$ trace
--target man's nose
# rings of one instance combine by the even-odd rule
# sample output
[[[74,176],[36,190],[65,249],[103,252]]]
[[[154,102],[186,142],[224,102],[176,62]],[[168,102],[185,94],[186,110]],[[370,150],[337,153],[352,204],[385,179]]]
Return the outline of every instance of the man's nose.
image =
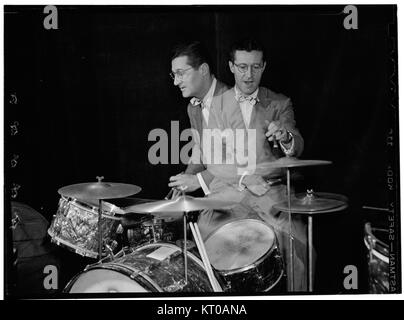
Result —
[[[247,69],[246,74],[245,72],[245,76],[248,78],[251,78],[252,76],[252,66],[249,66]]]
[[[180,82],[181,82],[177,76],[175,76],[174,81],[174,85],[177,86],[178,86]]]

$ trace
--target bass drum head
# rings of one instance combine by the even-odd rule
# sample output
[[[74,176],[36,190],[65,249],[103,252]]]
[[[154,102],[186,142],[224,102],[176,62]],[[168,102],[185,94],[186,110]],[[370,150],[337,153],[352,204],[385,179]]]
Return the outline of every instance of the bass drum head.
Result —
[[[149,292],[145,288],[129,277],[117,271],[105,269],[92,269],[81,274],[76,278],[74,282],[69,289],[69,293],[106,293],[129,292]]]
[[[263,222],[253,219],[244,219],[227,223],[208,236],[205,245],[210,261],[216,270],[222,271],[229,270],[235,270],[249,266],[262,257],[273,247],[275,239],[275,234],[270,227]]]

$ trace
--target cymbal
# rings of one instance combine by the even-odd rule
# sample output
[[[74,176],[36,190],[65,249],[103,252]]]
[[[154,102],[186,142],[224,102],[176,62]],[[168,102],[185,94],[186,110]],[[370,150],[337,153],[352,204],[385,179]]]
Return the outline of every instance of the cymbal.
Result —
[[[331,161],[321,160],[304,160],[298,159],[294,157],[285,157],[275,160],[275,161],[259,163],[256,165],[254,173],[259,174],[267,174],[270,170],[280,168],[289,168],[309,166],[323,165],[327,165],[332,163]]]
[[[103,182],[99,181],[99,182],[75,184],[63,187],[58,190],[58,193],[65,196],[77,199],[88,200],[96,200],[119,198],[125,197],[136,194],[141,191],[140,187],[135,185],[119,183],[107,182]]]
[[[338,211],[345,209],[347,206],[347,202],[332,198],[322,197],[316,195],[311,193],[307,193],[302,197],[292,197],[290,205],[291,212],[302,214],[307,214],[324,213]],[[289,211],[288,201],[284,201],[274,205],[274,208],[285,212]]]
[[[345,202],[346,203],[350,202],[349,201],[348,197],[344,195],[340,194],[323,192],[315,192],[313,193],[315,197],[325,198],[329,199],[333,199]],[[299,193],[294,196],[297,198],[303,198],[308,194],[306,193]]]
[[[224,208],[229,207],[236,204],[236,202],[224,201],[218,200],[214,200],[207,198],[197,198],[189,196],[183,195],[185,196],[179,196],[178,198],[169,200],[163,200],[140,204],[127,207],[124,209],[128,213],[132,212],[141,213],[151,213],[154,217],[167,218],[181,218],[184,212],[198,211],[205,209],[220,209]]]

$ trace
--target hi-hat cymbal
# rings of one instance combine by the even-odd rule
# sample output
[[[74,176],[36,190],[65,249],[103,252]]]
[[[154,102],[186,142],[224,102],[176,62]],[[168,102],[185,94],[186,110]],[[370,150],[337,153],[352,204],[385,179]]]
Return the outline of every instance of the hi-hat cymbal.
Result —
[[[97,200],[119,198],[125,197],[136,194],[141,191],[140,187],[135,185],[119,183],[107,182],[100,182],[87,183],[83,183],[66,186],[59,189],[58,193],[65,196],[77,199],[86,200],[91,200],[99,199]]]
[[[294,197],[291,199],[290,208],[291,212],[302,214],[307,214],[324,213],[344,210],[347,206],[347,202],[340,200],[344,198],[337,199],[330,197],[321,197],[311,193],[307,193],[302,197]],[[288,201],[284,201],[274,205],[274,208],[288,213],[289,209]]]
[[[189,196],[179,196],[178,198],[169,200],[163,200],[140,204],[127,207],[124,209],[128,213],[132,212],[139,213],[151,213],[154,217],[165,218],[181,218],[184,212],[198,211],[205,209],[221,209],[235,205],[238,203],[228,201],[214,200],[207,198],[196,198]]]

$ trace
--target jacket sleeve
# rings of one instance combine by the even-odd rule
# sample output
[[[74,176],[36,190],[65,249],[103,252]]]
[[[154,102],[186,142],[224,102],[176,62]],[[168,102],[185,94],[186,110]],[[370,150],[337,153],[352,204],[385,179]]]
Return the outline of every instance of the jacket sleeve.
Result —
[[[289,132],[291,132],[294,138],[294,145],[293,156],[297,157],[301,155],[303,151],[304,147],[304,141],[299,131],[296,127],[296,122],[294,117],[294,113],[291,100],[288,98],[280,102],[280,107],[279,120],[285,127]]]

